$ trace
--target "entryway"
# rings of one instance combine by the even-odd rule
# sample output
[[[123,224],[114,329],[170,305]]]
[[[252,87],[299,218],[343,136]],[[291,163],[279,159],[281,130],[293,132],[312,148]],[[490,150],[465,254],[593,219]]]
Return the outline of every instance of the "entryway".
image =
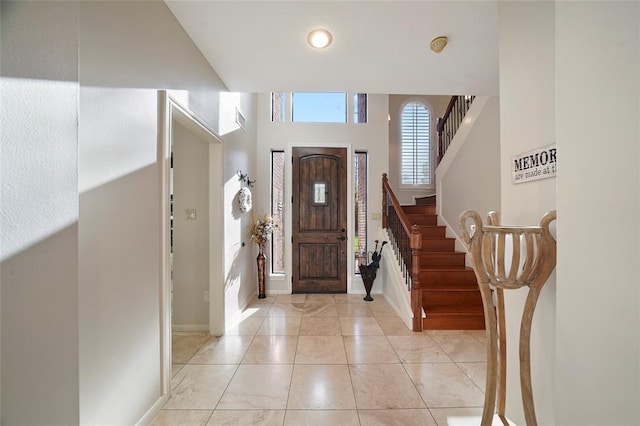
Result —
[[[347,293],[347,246],[348,242],[347,221],[347,168],[348,150],[344,148],[293,147],[292,152],[292,240],[293,246],[292,293]]]

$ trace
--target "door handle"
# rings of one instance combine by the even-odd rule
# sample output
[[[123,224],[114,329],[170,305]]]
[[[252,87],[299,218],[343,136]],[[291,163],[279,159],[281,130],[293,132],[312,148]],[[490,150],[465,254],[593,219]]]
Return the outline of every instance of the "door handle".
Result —
[[[338,240],[342,240],[342,241],[346,240],[346,237],[344,236],[340,237],[335,238]]]

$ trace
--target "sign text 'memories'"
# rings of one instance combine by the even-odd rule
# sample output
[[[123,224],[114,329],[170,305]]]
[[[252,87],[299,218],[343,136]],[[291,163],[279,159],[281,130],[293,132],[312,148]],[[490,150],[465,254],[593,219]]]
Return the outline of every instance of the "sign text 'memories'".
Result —
[[[552,164],[557,163],[556,148],[549,148],[549,149],[526,156],[514,159],[514,171],[516,172],[525,170],[536,167],[543,166],[548,164]]]

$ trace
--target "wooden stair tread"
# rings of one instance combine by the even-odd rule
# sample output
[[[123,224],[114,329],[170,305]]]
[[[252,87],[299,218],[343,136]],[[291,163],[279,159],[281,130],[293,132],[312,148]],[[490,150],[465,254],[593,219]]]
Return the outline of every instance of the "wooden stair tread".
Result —
[[[439,236],[435,237],[427,236],[423,235],[422,237],[423,241],[424,239],[433,240],[451,240],[455,241],[455,238],[449,237],[443,237]]]
[[[462,260],[462,261],[466,260],[466,254],[462,252],[452,251],[440,252],[436,252],[429,251],[425,252],[420,253],[421,258],[429,259],[458,258]]]
[[[479,291],[478,283],[435,283],[431,284],[427,283],[421,283],[421,287],[423,291],[447,291],[451,292],[474,291]]]
[[[452,251],[448,251],[446,252],[424,252],[420,253],[421,256],[429,258],[433,258],[454,257],[460,257],[464,259],[466,258],[466,254],[464,252]]]
[[[433,195],[429,195],[421,197],[416,197],[414,198],[416,206],[417,205],[436,205],[437,201],[436,194],[431,194]]]
[[[406,214],[435,215],[437,214],[436,205],[411,205],[409,206],[402,206],[403,210]]]
[[[439,266],[424,266],[421,262],[420,271],[421,272],[450,272],[454,271],[456,272],[467,271],[471,268],[461,265],[462,266],[445,266],[447,267]],[[473,272],[472,268],[470,272]]]
[[[447,227],[438,224],[437,207],[433,196],[434,203],[428,206],[422,205],[403,206],[403,210],[410,223],[418,225],[422,236],[422,247],[419,251],[420,272],[419,279],[422,295],[421,304],[426,313],[426,317],[422,319],[422,327],[426,330],[476,330],[485,328],[482,300],[473,269],[466,266],[466,253],[454,250],[456,243],[455,238],[447,237]]]
[[[482,306],[456,305],[454,306],[444,305],[437,306],[425,307],[425,310],[427,317],[431,315],[449,315],[453,316],[472,315],[484,316],[484,312]]]

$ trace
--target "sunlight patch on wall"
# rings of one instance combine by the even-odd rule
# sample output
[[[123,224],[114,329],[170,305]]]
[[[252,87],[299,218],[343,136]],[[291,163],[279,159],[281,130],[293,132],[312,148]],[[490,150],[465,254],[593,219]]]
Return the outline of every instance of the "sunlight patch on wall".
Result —
[[[80,87],[80,111],[82,118],[79,124],[79,192],[83,193],[157,163],[157,91],[152,89],[122,89],[91,87]]]
[[[225,183],[224,188],[224,217],[228,219],[225,222],[225,276],[227,279],[226,287],[230,287],[230,281],[236,281],[235,277],[239,279],[238,271],[234,271],[234,263],[238,253],[241,249],[249,247],[250,243],[247,234],[247,230],[242,228],[242,216],[252,213],[242,213],[239,208],[238,194],[242,183],[238,180],[236,175],[235,175]],[[242,242],[245,242],[245,247],[242,247]]]
[[[236,119],[236,109],[240,107],[241,93],[235,92],[221,92],[220,95],[219,122],[219,136],[222,136],[240,129],[241,128]],[[240,112],[244,113],[240,109]]]
[[[68,113],[77,109],[78,86],[76,82],[23,79],[3,77],[0,121],[2,132],[1,194],[2,242],[2,261],[76,223],[78,219],[77,174],[77,118]]]

